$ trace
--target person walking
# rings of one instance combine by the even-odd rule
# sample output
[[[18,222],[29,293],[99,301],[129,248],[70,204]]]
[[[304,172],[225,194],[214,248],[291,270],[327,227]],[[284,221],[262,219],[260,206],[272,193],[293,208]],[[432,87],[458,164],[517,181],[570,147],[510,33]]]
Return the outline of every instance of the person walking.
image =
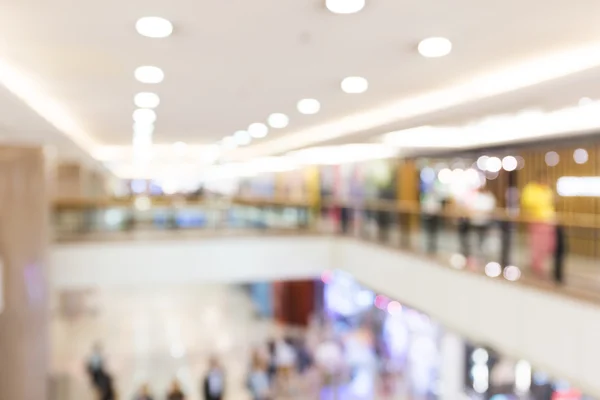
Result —
[[[143,384],[140,388],[137,395],[135,396],[134,400],[154,400],[154,399],[150,392],[149,386],[147,384]]]
[[[253,400],[267,400],[271,399],[271,390],[266,361],[260,358],[254,357],[253,364],[248,377],[248,386]]]
[[[93,386],[97,389],[100,378],[101,379],[104,368],[104,358],[102,350],[102,347],[100,343],[95,343],[92,349],[92,351],[86,362],[86,370]]]
[[[112,376],[108,372],[101,370],[98,375],[97,386],[96,386],[99,397],[100,400],[115,400],[116,396],[113,384]]]
[[[186,397],[181,389],[179,382],[175,379],[172,383],[167,395],[166,399],[169,400],[184,400],[187,398]]]
[[[210,361],[209,371],[207,373],[203,381],[203,392],[205,400],[222,400],[224,396],[225,388],[225,376],[224,372],[216,358],[212,358]]]
[[[524,216],[527,220],[528,224],[529,242],[531,254],[531,267],[534,273],[543,278],[545,274],[546,263],[549,258],[554,252],[556,245],[556,232],[554,198],[554,192],[550,186],[545,172],[539,172],[535,180],[530,182],[524,187],[521,198],[521,204]]]

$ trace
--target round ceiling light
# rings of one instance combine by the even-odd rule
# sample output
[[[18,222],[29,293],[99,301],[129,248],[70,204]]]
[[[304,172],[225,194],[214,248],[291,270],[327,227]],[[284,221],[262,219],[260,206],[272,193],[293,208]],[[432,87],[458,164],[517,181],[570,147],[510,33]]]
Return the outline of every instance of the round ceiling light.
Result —
[[[133,113],[133,117],[134,121],[138,124],[143,125],[153,124],[156,120],[156,114],[153,109],[142,108],[138,108],[140,109],[136,109]]]
[[[141,66],[135,69],[134,75],[137,80],[142,83],[151,84],[156,84],[162,82],[164,78],[164,73],[161,68],[154,66]]]
[[[274,113],[268,116],[268,124],[273,128],[277,129],[281,129],[287,127],[289,123],[289,119],[288,116],[282,113]]]
[[[334,13],[339,14],[349,14],[356,13],[362,10],[365,6],[366,0],[326,0],[326,6],[328,10]]]
[[[148,92],[141,92],[136,94],[134,98],[134,102],[137,107],[142,108],[153,108],[157,107],[160,103],[160,98],[156,93]]]
[[[261,123],[252,123],[248,128],[247,132],[248,132],[251,137],[256,138],[263,138],[267,136],[268,132],[268,128],[265,124]]]
[[[171,35],[173,31],[173,26],[171,22],[166,19],[159,17],[144,17],[139,19],[136,23],[136,30],[140,35],[152,38],[163,38],[167,37]]]
[[[320,110],[320,104],[318,100],[314,99],[301,99],[297,104],[297,108],[299,112],[303,114],[310,115],[318,113]]]
[[[350,94],[357,94],[364,93],[368,88],[368,81],[362,77],[355,76],[351,77],[346,77],[341,83],[341,87],[344,92]]]
[[[247,131],[241,130],[240,131],[236,131],[233,136],[234,140],[236,141],[237,145],[241,146],[249,144],[251,142],[251,138]]]
[[[447,55],[451,52],[452,48],[452,44],[450,40],[446,38],[442,37],[432,37],[423,40],[419,43],[418,48],[419,53],[423,56],[429,58],[435,58],[442,57]]]

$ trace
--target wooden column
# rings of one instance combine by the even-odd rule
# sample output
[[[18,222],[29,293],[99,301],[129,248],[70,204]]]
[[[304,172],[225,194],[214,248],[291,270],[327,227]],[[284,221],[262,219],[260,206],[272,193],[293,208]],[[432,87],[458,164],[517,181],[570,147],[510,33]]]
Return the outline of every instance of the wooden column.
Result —
[[[48,293],[45,256],[46,256],[48,235],[47,212],[48,204],[44,155],[42,149],[0,147],[0,257],[2,261],[2,287],[0,291],[5,305],[0,313],[0,399],[37,400],[47,399],[48,361],[49,334],[48,329]]]

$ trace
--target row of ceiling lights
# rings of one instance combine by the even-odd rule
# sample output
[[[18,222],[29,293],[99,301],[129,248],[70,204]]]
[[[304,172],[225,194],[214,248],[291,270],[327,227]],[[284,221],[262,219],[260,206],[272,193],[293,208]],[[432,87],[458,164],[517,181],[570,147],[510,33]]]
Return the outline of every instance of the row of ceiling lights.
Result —
[[[144,91],[137,93],[134,97],[134,104],[137,107],[133,114],[134,125],[133,126],[133,139],[134,151],[140,148],[144,149],[152,145],[152,137],[157,116],[154,110],[160,103],[160,98],[156,93]],[[173,31],[173,26],[171,22],[163,18],[157,17],[142,17],[136,23],[136,30],[140,35],[151,38],[164,38],[170,36]],[[134,72],[134,76],[139,83],[148,84],[156,84],[161,83],[164,79],[164,73],[160,67],[149,65],[137,67]]]
[[[452,50],[452,44],[449,39],[442,37],[433,37],[422,40],[419,44],[418,49],[419,53],[425,57],[432,58],[447,56]],[[352,14],[357,13],[364,9],[367,0],[326,0],[326,6],[331,13],[340,14]]]
[[[236,131],[232,136],[225,137],[221,142],[223,147],[228,150],[247,145],[254,139],[259,139],[267,136],[269,128],[263,123],[253,123],[245,130]],[[422,40],[417,47],[419,52],[423,57],[433,58],[442,57],[448,55],[452,49],[452,43],[447,38],[439,37],[433,37]],[[359,12],[365,7],[366,0],[326,0],[326,7],[332,12],[338,14],[351,14]],[[345,93],[352,94],[360,94],[366,92],[369,86],[367,78],[359,76],[349,76],[341,81],[341,88]],[[316,114],[320,111],[321,105],[317,99],[308,98],[300,100],[297,104],[297,109],[301,114],[310,115]],[[281,129],[287,127],[289,123],[289,117],[282,113],[274,113],[269,116],[267,120],[268,125],[276,129]]]
[[[160,104],[160,97],[154,92],[140,92],[134,98],[134,102],[137,108],[134,112],[134,144],[148,144],[152,142],[152,135],[157,114],[152,110]],[[250,124],[246,130],[239,130],[232,135],[224,138],[221,143],[224,148],[229,150],[241,146],[249,145],[252,140],[267,137],[270,127],[276,129],[283,129],[289,125],[289,117],[282,113],[273,113],[267,117],[267,124],[257,122]],[[173,31],[173,26],[171,22],[161,17],[143,17],[136,22],[136,30],[140,35],[151,38],[165,38],[171,35]],[[425,57],[441,57],[451,53],[452,45],[448,39],[440,37],[432,37],[419,42],[418,51]],[[332,12],[338,14],[351,14],[361,11],[365,6],[366,0],[326,0],[326,7]],[[158,84],[164,80],[164,73],[160,67],[148,65],[138,67],[134,74],[138,81],[145,84]],[[340,89],[349,94],[358,94],[366,92],[369,85],[366,78],[358,76],[351,76],[342,80]],[[315,115],[321,110],[321,104],[317,99],[308,98],[300,100],[297,104],[297,110],[303,115]],[[183,143],[177,142],[176,146],[183,147]]]
[[[268,126],[260,122],[253,123],[245,130],[241,130],[237,131],[231,136],[226,137],[222,140],[222,144],[225,149],[230,150],[239,146],[244,146],[249,144],[254,139],[260,139],[266,137],[269,131],[269,127],[276,129],[282,129],[288,126],[289,122],[289,118],[286,114],[280,113],[274,113],[268,116],[267,121]],[[368,88],[368,82],[365,78],[356,76],[344,78],[341,83],[341,88],[345,93],[352,94],[357,94],[364,93]],[[320,103],[317,99],[309,98],[300,100],[297,104],[297,109],[301,114],[308,115],[313,115],[318,113],[322,107]]]

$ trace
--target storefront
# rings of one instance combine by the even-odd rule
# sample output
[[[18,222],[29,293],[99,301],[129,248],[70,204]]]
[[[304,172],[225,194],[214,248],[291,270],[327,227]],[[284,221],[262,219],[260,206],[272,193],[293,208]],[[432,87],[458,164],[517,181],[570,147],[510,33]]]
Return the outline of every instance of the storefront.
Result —
[[[515,400],[519,399],[536,400],[593,400],[592,398],[583,394],[580,390],[563,380],[553,379],[542,371],[534,369],[527,360],[514,360],[498,353],[488,348],[467,345],[466,356],[466,384],[465,391],[471,399],[494,400]]]

